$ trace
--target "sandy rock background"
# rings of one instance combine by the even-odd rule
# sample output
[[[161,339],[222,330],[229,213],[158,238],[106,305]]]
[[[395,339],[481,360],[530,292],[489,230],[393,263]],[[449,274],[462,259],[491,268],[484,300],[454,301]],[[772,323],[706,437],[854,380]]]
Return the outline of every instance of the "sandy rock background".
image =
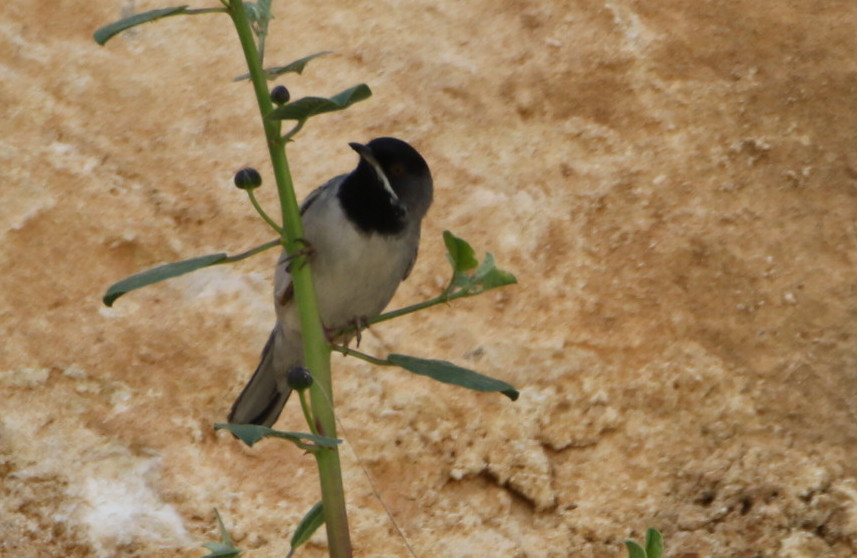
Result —
[[[843,1],[615,2],[496,0],[413,2],[276,2],[267,61],[276,65],[323,49],[336,52],[284,81],[296,96],[334,93],[365,80],[376,94],[350,110],[312,120],[289,151],[300,194],[356,163],[345,143],[396,134],[421,149],[436,176],[436,202],[427,220],[420,259],[392,306],[406,305],[436,293],[448,274],[440,232],[450,228],[517,275],[521,285],[374,328],[362,348],[449,359],[516,384],[523,394],[517,403],[338,357],[334,359],[346,481],[356,556],[409,556],[384,504],[418,557],[623,557],[622,541],[657,526],[673,557],[845,557],[857,555],[857,190],[857,3]],[[272,238],[230,179],[237,168],[256,165],[268,182],[259,197],[274,212],[275,194],[250,90],[230,79],[243,72],[241,54],[226,16],[179,17],[136,29],[100,48],[90,39],[93,29],[129,13],[163,6],[149,1],[14,1],[0,4],[0,334],[0,554],[11,556],[201,556],[200,544],[215,538],[213,507],[217,507],[248,557],[284,556],[293,527],[319,496],[312,458],[272,441],[249,450],[213,429],[251,372],[274,318],[269,300],[274,252],[235,265],[198,273],[129,295],[107,310],[99,300],[108,284],[146,267],[212,252],[238,252]],[[290,405],[278,427],[303,429],[297,405]],[[324,534],[317,534],[299,556],[324,556]]]

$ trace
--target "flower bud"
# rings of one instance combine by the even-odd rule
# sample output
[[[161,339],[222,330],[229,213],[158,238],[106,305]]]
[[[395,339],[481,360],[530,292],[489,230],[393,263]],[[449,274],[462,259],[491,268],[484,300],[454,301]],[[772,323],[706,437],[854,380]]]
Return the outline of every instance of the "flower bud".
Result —
[[[287,377],[287,383],[290,388],[297,391],[301,391],[310,387],[313,383],[313,379],[308,369],[304,367],[298,366],[291,369]]]
[[[280,106],[286,103],[290,100],[290,94],[287,88],[282,85],[278,85],[273,88],[270,92],[270,98],[276,105]]]
[[[254,189],[260,186],[262,182],[261,176],[257,170],[253,168],[244,168],[237,172],[234,178],[235,187],[246,190]]]

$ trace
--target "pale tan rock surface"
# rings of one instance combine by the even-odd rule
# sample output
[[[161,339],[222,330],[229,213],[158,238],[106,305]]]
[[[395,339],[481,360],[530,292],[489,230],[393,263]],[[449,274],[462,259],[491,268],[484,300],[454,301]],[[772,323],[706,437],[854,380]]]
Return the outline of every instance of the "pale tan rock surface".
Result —
[[[289,153],[301,194],[355,163],[346,143],[391,134],[411,140],[431,163],[437,188],[416,268],[393,302],[404,305],[435,293],[447,275],[440,231],[450,228],[519,276],[519,286],[374,328],[362,347],[449,359],[512,382],[521,389],[520,401],[465,391],[352,360],[334,359],[347,490],[356,556],[409,556],[381,499],[419,557],[597,557],[626,555],[621,542],[656,525],[674,557],[847,557],[857,555],[857,125],[857,9],[853,1],[610,2],[443,0],[436,2],[277,2],[267,60],[276,65],[323,49],[336,52],[285,81],[295,95],[330,94],[365,80],[376,94],[348,111],[311,121]],[[109,283],[154,264],[220,251],[237,252],[271,238],[230,178],[241,166],[258,166],[266,181],[261,202],[275,209],[274,189],[249,88],[230,79],[245,70],[226,17],[174,18],[138,29],[99,47],[90,40],[94,28],[157,2],[12,1],[0,4],[0,265],[0,409],[0,556],[200,556],[200,543],[215,539],[213,508],[218,507],[248,557],[284,556],[293,526],[318,497],[313,461],[299,451],[270,441],[250,450],[212,431],[249,375],[274,318],[269,302],[273,252],[231,267],[199,273],[129,295],[107,310],[99,300]],[[302,430],[298,407],[291,403],[279,427]],[[324,556],[324,535],[317,534],[299,556]]]

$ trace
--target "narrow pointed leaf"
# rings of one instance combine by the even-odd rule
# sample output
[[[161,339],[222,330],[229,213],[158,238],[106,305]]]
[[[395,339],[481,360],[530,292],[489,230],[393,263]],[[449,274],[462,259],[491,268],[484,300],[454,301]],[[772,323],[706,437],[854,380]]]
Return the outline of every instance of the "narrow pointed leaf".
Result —
[[[203,546],[212,552],[202,558],[235,558],[240,556],[241,551],[235,547],[231,538],[223,523],[222,519],[216,507],[215,512],[221,539],[220,541],[216,542],[204,543]]]
[[[268,80],[270,80],[287,73],[293,73],[302,74],[308,62],[314,59],[331,53],[333,51],[323,51],[301,58],[283,66],[277,66],[263,69]],[[248,80],[251,74],[247,73],[233,79],[235,81]]]
[[[290,541],[291,549],[294,550],[309,540],[316,530],[323,525],[325,521],[323,503],[319,502],[313,506],[300,522]]]
[[[625,542],[628,552],[629,558],[647,558],[645,550],[637,543],[631,540]]]
[[[221,536],[221,542],[225,545],[231,546],[234,544],[230,535],[223,522],[222,518],[219,513],[219,512],[215,507],[214,511],[218,525],[219,532]]]
[[[187,11],[188,5],[153,10],[134,15],[117,21],[100,28],[94,33],[93,38],[98,44],[103,46],[110,38],[130,28],[170,16],[179,15]]]
[[[248,19],[255,34],[261,33],[263,35],[267,34],[267,28],[270,21],[273,17],[271,9],[271,0],[260,0],[257,2],[243,2],[243,6]]]
[[[470,244],[447,230],[443,234],[444,242],[447,249],[447,257],[453,268],[454,273],[465,272],[478,267],[478,261],[475,257],[474,251]]]
[[[401,354],[390,354],[386,359],[395,365],[417,374],[426,376],[441,382],[483,392],[500,392],[514,401],[519,397],[519,392],[511,385],[500,380],[486,376],[446,361],[423,359]]]
[[[227,261],[228,257],[226,253],[218,253],[166,264],[137,273],[110,286],[103,297],[103,303],[110,308],[116,299],[128,292],[168,279],[172,278],[206,267]]]
[[[281,245],[281,241],[276,239],[239,254],[232,256],[222,253],[208,255],[166,264],[137,273],[116,283],[109,288],[103,297],[103,301],[106,306],[112,306],[116,299],[126,293],[149,285],[203,268],[220,264],[237,262],[274,247]]]
[[[663,554],[664,550],[663,538],[659,531],[654,528],[648,528],[646,536],[646,558],[661,558]]]
[[[308,433],[278,431],[264,426],[254,425],[230,424],[218,423],[214,425],[216,430],[227,430],[239,438],[249,446],[252,446],[263,438],[272,437],[286,439],[291,441],[303,449],[309,449],[314,446],[317,447],[334,448],[342,441],[337,439]]]
[[[473,275],[473,282],[477,285],[484,291],[508,285],[517,283],[515,276],[510,273],[497,268],[492,254],[488,253],[485,259]]]
[[[316,58],[327,55],[332,53],[332,51],[322,51],[307,56],[291,62],[283,66],[272,67],[265,69],[265,73],[270,77],[275,77],[287,73],[294,73],[301,74],[309,62]]]
[[[272,0],[260,0],[256,3],[260,11],[268,22],[274,18],[271,8],[272,4]]]
[[[319,114],[342,110],[355,103],[371,96],[371,90],[366,84],[360,84],[329,98],[313,97],[305,97],[286,104],[273,110],[268,116],[273,119],[286,120],[296,120],[300,121]]]
[[[270,20],[274,18],[271,9],[271,0],[260,0],[257,2],[243,2],[243,6],[251,27],[252,31],[257,38],[257,47],[260,59],[264,61],[265,46],[268,33],[268,27]]]
[[[202,558],[236,558],[240,556],[241,551],[233,547],[219,543],[204,543],[203,546],[212,552],[207,554]]]

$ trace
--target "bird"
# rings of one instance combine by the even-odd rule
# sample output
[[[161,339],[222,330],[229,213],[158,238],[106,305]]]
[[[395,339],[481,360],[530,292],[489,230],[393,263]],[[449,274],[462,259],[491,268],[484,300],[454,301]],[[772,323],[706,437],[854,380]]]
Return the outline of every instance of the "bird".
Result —
[[[409,276],[417,258],[422,222],[433,200],[433,180],[427,163],[417,150],[405,141],[391,137],[378,137],[365,144],[349,143],[360,159],[352,172],[334,177],[308,195],[300,208],[304,236],[301,240],[308,255],[320,318],[326,331],[335,331],[354,325],[359,326],[382,312],[392,298],[400,283]],[[284,250],[277,263],[274,282],[274,303],[277,321],[262,351],[260,361],[253,375],[232,405],[228,418],[231,424],[253,424],[271,427],[276,422],[290,395],[286,377],[291,370],[304,364],[301,332],[290,272],[290,257]]]

